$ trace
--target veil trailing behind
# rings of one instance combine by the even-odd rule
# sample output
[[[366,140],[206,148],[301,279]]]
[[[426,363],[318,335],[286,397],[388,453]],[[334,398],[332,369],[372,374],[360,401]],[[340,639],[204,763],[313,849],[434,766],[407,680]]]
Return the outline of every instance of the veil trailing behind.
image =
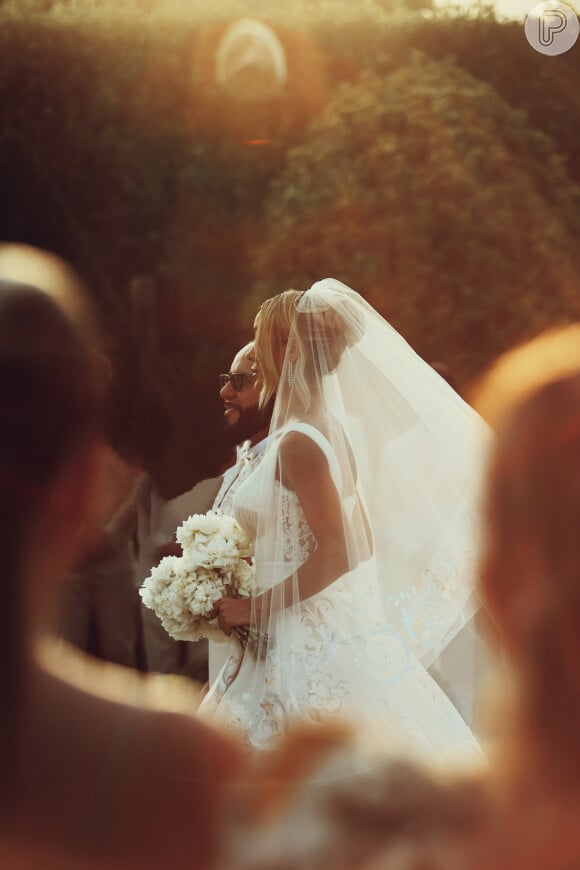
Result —
[[[476,610],[473,587],[479,545],[478,502],[490,437],[487,425],[361,296],[335,279],[318,281],[299,299],[285,355],[267,449],[260,465],[238,490],[233,508],[239,523],[254,534],[258,592],[253,610],[253,627],[259,648],[225,664],[202,708],[241,733],[252,748],[265,749],[295,720],[320,722],[333,715],[378,728],[398,751],[440,760],[459,749],[478,754],[477,744],[460,714],[426,670]]]

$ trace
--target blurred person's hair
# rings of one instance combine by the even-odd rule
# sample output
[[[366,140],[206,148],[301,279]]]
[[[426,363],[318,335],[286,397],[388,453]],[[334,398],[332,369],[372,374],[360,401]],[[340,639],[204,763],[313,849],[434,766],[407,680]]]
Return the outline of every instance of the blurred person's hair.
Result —
[[[528,749],[541,767],[543,775],[578,788],[580,763],[580,372],[548,382],[513,406],[498,426],[498,440],[490,468],[485,505],[486,542],[483,553],[481,571],[483,590],[492,616],[515,669],[520,719],[517,738],[524,756]]]
[[[68,318],[46,293],[26,285],[0,280],[0,402],[2,409],[2,424],[0,428],[0,556],[2,560],[3,596],[0,620],[0,667],[3,673],[3,707],[0,730],[0,747],[2,778],[5,789],[9,780],[7,772],[16,733],[22,675],[21,670],[27,640],[24,592],[24,567],[27,550],[34,547],[35,521],[45,508],[45,495],[58,476],[92,439],[98,410],[98,390],[91,360],[83,342]]]
[[[469,392],[469,401],[486,421],[493,427],[497,426],[508,409],[546,383],[580,370],[580,323],[564,327],[557,327],[547,330],[536,337],[502,354],[477,382],[473,384]]]
[[[34,287],[46,293],[69,318],[91,354],[96,375],[103,393],[109,388],[112,375],[110,358],[96,308],[88,288],[80,276],[69,263],[54,253],[19,243],[0,243],[0,280],[6,280]]]

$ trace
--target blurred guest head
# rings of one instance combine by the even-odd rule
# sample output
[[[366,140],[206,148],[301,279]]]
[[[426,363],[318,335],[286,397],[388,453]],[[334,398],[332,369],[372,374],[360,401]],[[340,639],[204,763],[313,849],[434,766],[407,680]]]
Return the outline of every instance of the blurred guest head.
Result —
[[[89,292],[79,275],[67,262],[53,253],[19,243],[2,243],[0,247],[0,279],[17,282],[34,287],[46,293],[70,319],[92,356],[95,372],[103,392],[107,390],[110,384],[112,372],[103,337],[98,322],[98,317]]]
[[[0,533],[5,533],[7,522],[17,534],[6,542],[9,550],[20,539],[20,531],[26,532],[27,545],[18,555],[28,557],[36,539],[32,534],[44,522],[53,527],[61,520],[65,537],[70,539],[71,516],[65,516],[68,505],[62,491],[55,497],[54,486],[72,482],[71,468],[82,466],[92,440],[97,404],[95,375],[88,352],[68,318],[46,294],[33,287],[0,280],[0,392],[4,421],[0,429],[0,506],[6,514]]]
[[[72,554],[88,503],[94,467],[93,435],[97,409],[97,388],[89,355],[67,317],[45,292],[16,283],[0,280],[0,401],[2,409],[2,425],[0,429],[0,552],[2,556],[3,598],[0,631],[0,666],[4,672],[4,707],[17,719],[20,673],[29,644],[43,614],[52,584],[63,571]],[[0,741],[2,751],[8,751],[10,735]],[[3,716],[4,727],[10,731],[10,716]]]
[[[570,777],[576,784],[580,766],[580,506],[580,373],[574,373],[545,384],[514,406],[499,425],[497,445],[490,471],[485,514],[488,535],[482,565],[482,583],[488,606],[517,674],[524,734],[547,775]]]
[[[98,445],[95,430],[100,394],[92,355],[68,316],[46,291],[0,280],[0,527],[3,595],[0,616],[0,682],[2,686],[2,713],[0,720],[0,863],[1,867],[150,868],[188,866],[193,841],[200,866],[208,866],[217,848],[216,820],[223,805],[222,785],[236,774],[238,754],[235,747],[192,718],[150,710],[136,684],[123,689],[127,704],[120,704],[97,694],[106,681],[101,673],[98,685],[74,668],[82,690],[51,669],[40,644],[52,601],[51,586],[63,577],[76,550],[93,490]],[[192,829],[190,806],[198,806],[198,827]]]

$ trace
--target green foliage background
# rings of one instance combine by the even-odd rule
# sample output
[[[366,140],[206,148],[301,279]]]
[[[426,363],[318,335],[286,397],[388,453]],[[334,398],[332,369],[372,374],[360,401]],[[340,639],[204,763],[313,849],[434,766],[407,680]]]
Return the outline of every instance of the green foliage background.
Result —
[[[321,276],[335,275],[363,292],[427,359],[448,362],[461,386],[479,373],[499,352],[553,324],[578,318],[580,198],[580,48],[550,59],[530,49],[520,24],[498,22],[486,8],[461,16],[432,13],[429,3],[406,4],[344,0],[188,3],[20,1],[0,4],[0,177],[3,193],[0,237],[48,247],[72,261],[93,290],[112,352],[115,375],[109,430],[121,450],[141,458],[167,493],[180,492],[213,469],[223,456],[216,434],[221,428],[215,374],[227,367],[236,348],[249,337],[253,310],[261,299],[289,285],[304,288]],[[287,52],[289,80],[285,93],[262,104],[240,103],[217,89],[211,79],[217,31],[242,14],[271,21]]]

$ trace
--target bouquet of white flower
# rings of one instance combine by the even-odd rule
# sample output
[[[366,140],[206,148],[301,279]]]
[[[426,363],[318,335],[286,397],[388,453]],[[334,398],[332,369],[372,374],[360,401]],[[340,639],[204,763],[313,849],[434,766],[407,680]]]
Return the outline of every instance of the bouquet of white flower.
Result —
[[[247,534],[232,517],[211,512],[192,515],[177,529],[176,540],[182,546],[183,556],[167,556],[154,568],[139,590],[144,605],[154,611],[161,621],[165,630],[176,640],[196,641],[204,637],[225,642],[226,637],[213,620],[214,605],[224,596],[251,597],[255,587],[255,573],[252,559],[253,543]],[[245,649],[251,639],[251,629],[239,626],[234,632]]]

